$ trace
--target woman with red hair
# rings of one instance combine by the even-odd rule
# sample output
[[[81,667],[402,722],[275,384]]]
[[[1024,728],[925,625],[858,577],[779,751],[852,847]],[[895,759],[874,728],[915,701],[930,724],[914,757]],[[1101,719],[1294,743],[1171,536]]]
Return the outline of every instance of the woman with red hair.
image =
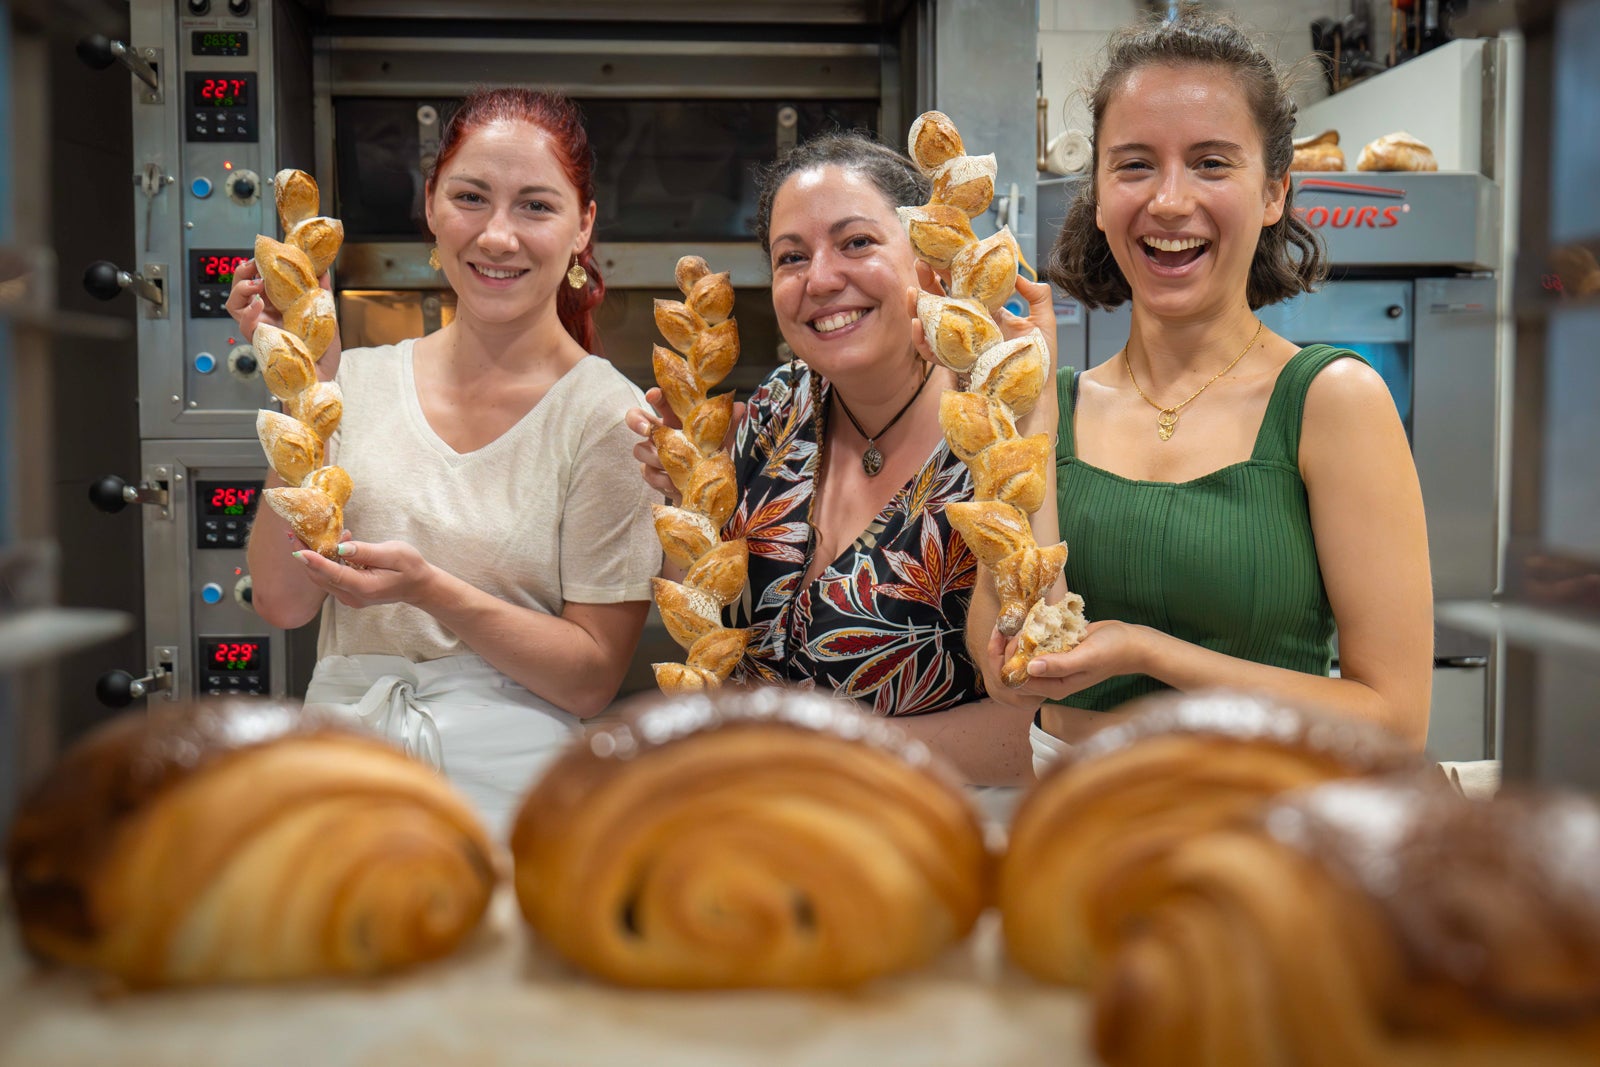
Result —
[[[661,556],[649,511],[654,495],[634,474],[626,415],[640,394],[611,364],[597,356],[592,312],[605,291],[593,257],[592,153],[577,107],[561,96],[515,88],[474,93],[447,121],[426,190],[426,221],[437,243],[431,259],[457,295],[455,319],[436,333],[390,346],[328,352],[318,370],[341,387],[345,414],[327,457],[350,472],[355,488],[344,517],[359,540],[344,540],[336,563],[297,543],[285,522],[265,508],[258,512],[249,547],[256,611],[275,626],[292,629],[320,615],[319,658],[305,701],[358,719],[446,772],[500,829],[542,761],[615,697],[640,635]],[[241,270],[227,306],[248,336],[260,321],[275,321],[252,265]]]

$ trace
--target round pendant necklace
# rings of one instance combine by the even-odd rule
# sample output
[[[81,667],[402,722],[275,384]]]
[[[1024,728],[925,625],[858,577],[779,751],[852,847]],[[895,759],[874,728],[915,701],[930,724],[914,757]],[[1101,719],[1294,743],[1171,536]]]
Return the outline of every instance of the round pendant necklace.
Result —
[[[931,376],[932,364],[926,364],[924,375],[918,387],[906,404],[875,434],[868,434],[847,406],[836,387],[833,393],[841,409],[857,432],[867,441],[868,447],[860,459],[864,472],[870,477],[874,477],[881,471],[884,461],[884,456],[875,444],[875,438],[884,435],[894,426],[916,401]]]
[[[1133,374],[1126,347],[1122,354],[1129,379],[1139,396],[1158,411],[1158,437],[1164,442],[1171,438],[1177,426],[1181,409],[1191,402],[1224,374],[1233,368],[1252,348],[1264,328],[1264,323],[1258,320],[1258,327],[1245,347],[1232,361],[1186,399],[1171,407],[1164,408],[1146,394],[1139,385]]]

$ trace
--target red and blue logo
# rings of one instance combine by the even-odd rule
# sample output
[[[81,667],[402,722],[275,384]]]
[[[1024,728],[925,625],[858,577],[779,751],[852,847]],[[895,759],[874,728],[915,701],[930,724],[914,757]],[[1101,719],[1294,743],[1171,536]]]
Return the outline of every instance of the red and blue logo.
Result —
[[[1304,178],[1296,186],[1301,195],[1313,192],[1394,202],[1383,204],[1366,203],[1297,205],[1294,210],[1304,223],[1312,229],[1331,228],[1358,228],[1379,229],[1390,228],[1399,224],[1401,215],[1410,211],[1410,204],[1406,203],[1404,190],[1324,178]]]

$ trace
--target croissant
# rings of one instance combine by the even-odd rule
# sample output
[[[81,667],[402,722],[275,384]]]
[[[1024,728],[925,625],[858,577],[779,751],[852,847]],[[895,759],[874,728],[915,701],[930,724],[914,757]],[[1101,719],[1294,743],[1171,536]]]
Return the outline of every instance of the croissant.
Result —
[[[326,558],[337,559],[337,547],[343,531],[343,507],[332,495],[320,488],[309,486],[298,487],[274,487],[263,490],[263,498],[271,508],[289,524],[298,538],[310,548]]]
[[[1364,147],[1357,162],[1357,169],[1361,171],[1436,171],[1438,167],[1432,151],[1428,146],[1408,133],[1396,132],[1379,137]]]
[[[1385,730],[1367,723],[1316,716],[1265,698],[1217,692],[1182,695],[1168,694],[1141,700],[1131,719],[1093,735],[1052,766],[1017,808],[999,879],[998,900],[1008,952],[1023,969],[1043,980],[1082,986],[1094,979],[1101,943],[1113,934],[1102,911],[1110,905],[1135,907],[1145,891],[1138,865],[1193,837],[1248,819],[1277,793],[1334,778],[1417,770],[1421,760]]]
[[[1293,143],[1293,154],[1290,169],[1294,171],[1342,171],[1345,167],[1345,156],[1339,146],[1339,134],[1335,129],[1314,136],[1295,139]]]
[[[746,541],[722,542],[720,532],[737,507],[738,490],[732,458],[722,448],[734,409],[732,392],[709,398],[706,392],[721,382],[732,369],[739,355],[737,324],[731,316],[735,294],[728,272],[713,273],[703,258],[690,256],[679,259],[674,276],[685,301],[656,300],[653,308],[657,326],[674,350],[654,345],[652,363],[657,383],[684,430],[658,427],[650,435],[662,465],[682,499],[682,507],[656,506],[655,526],[666,557],[687,571],[682,584],[654,578],[655,601],[670,634],[690,654],[686,664],[652,664],[658,686],[666,693],[681,693],[719,687],[733,672],[750,641],[748,631],[722,627],[722,609],[737,599],[747,580],[748,552]]]
[[[281,312],[289,308],[304,293],[318,286],[316,275],[306,254],[298,248],[259,234],[255,244],[255,261],[263,282],[268,302]]]
[[[344,233],[342,223],[335,219],[324,217],[306,218],[287,230],[286,242],[300,249],[307,257],[314,276],[320,278],[331,266],[342,244]]]
[[[309,427],[325,442],[331,439],[342,418],[342,392],[335,381],[318,381],[284,402],[284,413]]]
[[[676,696],[646,711],[634,725],[595,735],[560,757],[526,799],[511,832],[516,891],[522,914],[541,939],[562,956],[590,974],[624,985],[667,988],[846,987],[925,963],[969,933],[984,903],[988,859],[979,822],[960,787],[933,764],[928,750],[893,726],[831,698],[772,689],[723,691]]]
[[[488,903],[494,882],[489,841],[468,804],[438,775],[375,738],[353,732],[292,706],[262,701],[195,703],[119,716],[76,743],[18,808],[4,854],[21,938],[34,955],[110,974],[130,987],[286,980],[390,971],[448,954],[475,928]]]
[[[324,451],[322,439],[309,427],[286,414],[264,409],[258,412],[256,428],[268,462],[283,480],[291,485],[298,486],[311,471],[322,465]]]
[[[320,202],[317,184],[311,176],[299,170],[286,169],[278,172],[274,179],[276,205],[281,223],[286,232],[304,220],[318,214]]]
[[[262,377],[270,392],[281,400],[287,400],[298,395],[317,381],[315,361],[303,342],[294,334],[265,323],[258,325],[250,341],[262,365]]]
[[[1553,793],[1526,793],[1473,802],[1438,781],[1411,778],[1330,782],[1278,799],[1244,824],[1205,830],[1129,861],[1121,879],[1138,885],[1137,892],[1106,896],[1094,1036],[1102,1061],[1113,1067],[1236,1067],[1320,1063],[1367,1067],[1443,1065],[1591,1065],[1600,1061],[1600,901],[1593,875],[1600,867],[1600,808],[1589,798]]]

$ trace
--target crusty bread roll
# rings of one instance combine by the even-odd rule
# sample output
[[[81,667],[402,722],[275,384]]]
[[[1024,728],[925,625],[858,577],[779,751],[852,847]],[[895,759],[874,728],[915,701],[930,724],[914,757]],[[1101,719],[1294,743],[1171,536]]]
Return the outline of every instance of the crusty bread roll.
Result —
[[[305,253],[311,265],[313,275],[319,277],[331,267],[343,242],[343,224],[338,220],[320,216],[303,220],[287,230],[285,241]]]
[[[1431,149],[1425,144],[1408,133],[1396,132],[1378,138],[1364,147],[1358,159],[1357,169],[1361,171],[1435,171],[1439,168]]]
[[[1009,954],[1023,969],[1043,980],[1083,986],[1094,980],[1110,932],[1103,909],[1136,900],[1143,889],[1138,864],[1193,837],[1253,817],[1266,801],[1284,791],[1334,778],[1417,770],[1421,759],[1376,725],[1312,715],[1269,699],[1224,692],[1145,697],[1126,721],[1105,729],[1065,754],[1038,782],[1017,808],[1000,872],[998,897]]]
[[[335,381],[318,381],[284,402],[284,413],[309,427],[325,442],[331,439],[342,418],[342,392]]]
[[[1600,810],[1587,796],[1512,792],[1484,802],[1467,799],[1432,777],[1331,782],[1277,799],[1247,823],[1190,834],[1167,849],[1130,857],[1124,880],[1138,890],[1103,896],[1104,974],[1097,984],[1094,1031],[1097,1050],[1107,1067],[1250,1067],[1319,1063],[1366,1067],[1588,1066],[1600,1062]]]
[[[256,426],[259,439],[271,468],[289,485],[298,486],[311,471],[323,465],[324,453],[323,441],[312,428],[283,413],[263,409],[258,412]]]
[[[263,498],[272,510],[286,521],[299,539],[310,549],[327,558],[337,560],[337,546],[343,533],[343,506],[324,490],[310,486],[267,487],[263,492]]]
[[[684,428],[656,427],[651,436],[663,466],[682,499],[681,507],[655,506],[655,526],[667,558],[687,571],[683,584],[653,578],[656,603],[670,634],[688,653],[687,664],[653,663],[658,687],[671,694],[719,687],[741,660],[749,640],[749,631],[722,627],[722,608],[737,598],[747,579],[748,553],[744,539],[723,543],[720,532],[737,507],[738,491],[732,459],[722,447],[732,416],[732,392],[713,397],[707,395],[732,369],[740,353],[737,326],[731,315],[735,296],[729,273],[713,273],[702,258],[681,257],[674,274],[684,301],[656,300],[656,326],[676,351],[657,345],[653,347],[652,364],[662,394]]]
[[[952,122],[942,113],[928,112],[913,123],[907,148],[920,169],[933,177],[932,202],[924,207],[898,209],[916,254],[936,270],[949,269],[949,296],[919,293],[916,311],[928,346],[937,362],[959,373],[971,373],[967,392],[941,397],[940,422],[950,449],[970,468],[975,501],[947,506],[946,513],[979,560],[991,571],[1001,603],[996,627],[1008,637],[1017,635],[1030,611],[1055,582],[1066,559],[1066,545],[1039,548],[1027,516],[1041,507],[1049,490],[1053,447],[1048,434],[1020,435],[1015,422],[1033,409],[1050,376],[1050,349],[1039,329],[1006,341],[993,316],[1015,291],[1021,251],[1008,227],[981,241],[953,220],[982,213],[993,199],[995,156],[968,157]],[[1081,596],[1061,601],[1069,608],[1035,615],[1035,634],[1026,647],[1062,652],[1074,646],[1086,631]],[[1003,679],[1016,688],[1027,681],[1025,661],[1020,669],[1004,670]]]
[[[338,332],[332,293],[319,286],[306,291],[283,312],[284,329],[302,339],[313,360],[320,360]]]
[[[1316,135],[1294,140],[1290,171],[1341,171],[1345,169],[1345,157],[1339,145],[1339,134],[1335,129]]]
[[[288,331],[263,322],[256,329],[250,341],[259,359],[263,380],[272,394],[281,400],[290,400],[317,382],[315,360],[301,339]]]
[[[985,902],[988,859],[979,822],[957,781],[934,765],[928,749],[885,720],[867,716],[836,699],[775,689],[723,690],[673,697],[645,712],[636,722],[580,741],[552,766],[524,802],[511,835],[516,891],[523,915],[546,944],[585,971],[623,985],[674,988],[851,986],[924,963],[968,934]]]
[[[488,902],[494,881],[489,842],[469,806],[442,777],[382,742],[281,703],[242,701],[191,704],[123,714],[74,745],[17,810],[4,857],[21,938],[37,956],[104,972],[133,987],[282,980],[390,971],[449,953],[476,926]]]
[[[295,246],[277,241],[264,235],[258,235],[255,245],[255,261],[262,280],[268,302],[280,312],[286,311],[306,292],[317,287],[317,275],[305,253]]]
[[[298,170],[285,169],[279,171],[274,178],[276,205],[281,224],[286,232],[304,220],[318,214],[320,203],[319,188],[310,175]]]
[[[1059,603],[1049,604],[1042,600],[1036,601],[1028,611],[1018,635],[1017,647],[1002,667],[1003,680],[1012,687],[1019,687],[1028,680],[1028,665],[1034,657],[1071,650],[1087,635],[1087,624],[1084,618],[1082,596],[1069,592]]]

